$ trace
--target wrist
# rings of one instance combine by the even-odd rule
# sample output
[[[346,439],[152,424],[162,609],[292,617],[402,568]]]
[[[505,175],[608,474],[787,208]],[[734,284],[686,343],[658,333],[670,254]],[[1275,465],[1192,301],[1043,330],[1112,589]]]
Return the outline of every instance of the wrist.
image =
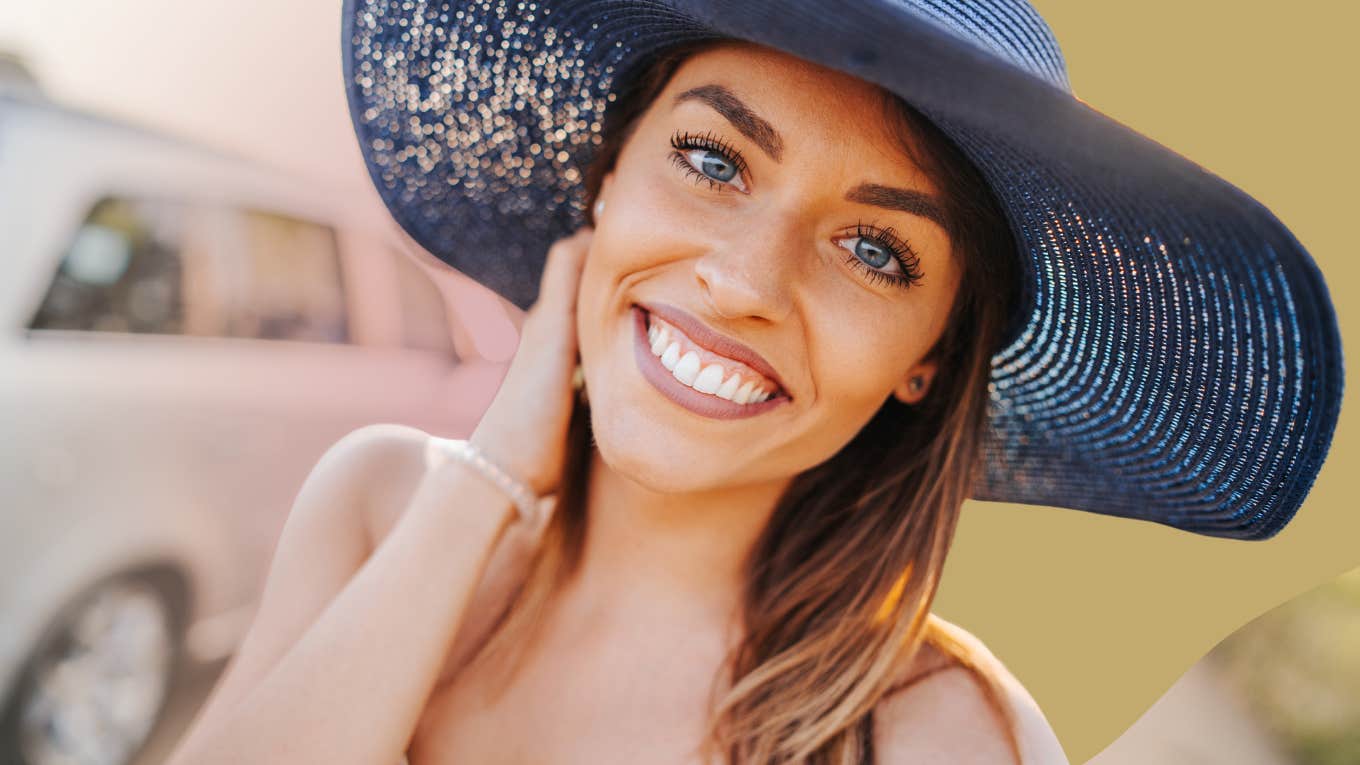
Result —
[[[491,461],[511,477],[527,486],[539,499],[552,492],[553,487],[546,482],[533,465],[527,464],[523,456],[524,452],[478,428],[466,439],[470,444],[478,449]]]
[[[492,486],[507,499],[521,522],[530,527],[537,526],[542,514],[542,494],[533,486],[525,481],[515,469],[512,462],[491,446],[478,443],[471,438],[465,440],[431,437],[426,461],[433,463],[443,460],[458,462],[469,471],[478,475],[483,481]]]
[[[460,501],[479,507],[494,507],[493,513],[479,512],[470,514],[477,519],[477,524],[496,536],[520,519],[520,513],[515,502],[506,491],[471,464],[455,458],[446,458],[440,469],[444,477],[446,494],[459,497]]]

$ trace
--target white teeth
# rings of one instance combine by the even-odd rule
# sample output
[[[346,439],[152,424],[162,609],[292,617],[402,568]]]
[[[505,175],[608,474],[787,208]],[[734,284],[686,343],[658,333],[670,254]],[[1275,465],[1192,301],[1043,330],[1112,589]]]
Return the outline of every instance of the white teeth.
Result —
[[[700,362],[698,354],[693,351],[688,351],[680,360],[672,371],[673,375],[682,382],[692,387],[699,372]]]
[[[648,338],[651,352],[660,358],[660,362],[679,381],[703,393],[713,395],[740,404],[757,403],[768,399],[773,393],[760,390],[756,381],[750,380],[743,382],[738,373],[733,373],[724,381],[725,370],[720,363],[710,363],[701,369],[701,361],[697,352],[692,350],[681,354],[681,342],[677,339],[672,339],[672,333],[667,325],[660,323],[648,326]]]
[[[750,403],[751,395],[756,383],[747,380],[735,393],[733,399],[736,403],[743,404]]]
[[[679,352],[680,348],[678,341],[672,341],[665,350],[661,357],[661,363],[667,370],[674,371],[680,358]]]
[[[716,390],[716,395],[727,400],[733,400],[733,399],[741,381],[738,375],[734,373]]]
[[[664,328],[660,329],[653,328],[651,336],[651,349],[654,355],[660,356],[670,342],[669,334]]]
[[[693,388],[703,393],[715,394],[723,381],[723,369],[721,365],[712,363],[702,369],[698,376],[693,383]]]

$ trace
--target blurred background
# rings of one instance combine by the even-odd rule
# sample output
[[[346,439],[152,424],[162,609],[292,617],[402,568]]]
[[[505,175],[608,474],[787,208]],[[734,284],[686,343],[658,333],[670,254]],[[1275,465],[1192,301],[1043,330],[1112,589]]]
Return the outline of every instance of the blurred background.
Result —
[[[297,487],[325,448],[352,429],[373,422],[400,422],[454,437],[468,433],[493,395],[517,342],[518,310],[431,259],[393,226],[369,185],[351,135],[338,75],[338,4],[327,1],[205,3],[73,0],[0,5],[0,427],[0,705],[0,763],[159,763],[192,716],[249,623],[275,541]],[[1360,574],[1359,570],[1292,600],[1247,625],[1193,666],[1134,726],[1091,763],[1360,764]]]
[[[246,54],[232,28],[249,22],[268,34],[290,34],[286,19],[262,27],[238,6],[136,2],[6,5],[0,6],[0,428],[0,625],[0,764],[158,763],[201,702],[250,622],[277,538],[299,485],[325,449],[354,428],[377,422],[402,423],[451,437],[467,436],[494,394],[517,343],[518,310],[408,243],[370,193],[353,144],[303,136],[318,110],[336,110],[339,87],[315,91],[299,66],[333,63],[335,53],[294,48],[295,62]],[[309,152],[278,151],[304,144]]]

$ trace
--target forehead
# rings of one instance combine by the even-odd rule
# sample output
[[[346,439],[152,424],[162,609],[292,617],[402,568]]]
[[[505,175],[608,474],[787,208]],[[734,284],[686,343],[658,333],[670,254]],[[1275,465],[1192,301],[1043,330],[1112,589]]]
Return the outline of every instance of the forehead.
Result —
[[[732,41],[695,53],[682,62],[653,106],[666,114],[674,108],[699,110],[708,109],[695,99],[676,106],[675,96],[692,88],[709,84],[722,84],[756,114],[770,123],[795,155],[800,149],[815,148],[821,153],[835,151],[878,164],[889,163],[929,186],[902,146],[903,139],[912,142],[910,132],[886,106],[886,93],[873,83],[769,47],[744,41]]]

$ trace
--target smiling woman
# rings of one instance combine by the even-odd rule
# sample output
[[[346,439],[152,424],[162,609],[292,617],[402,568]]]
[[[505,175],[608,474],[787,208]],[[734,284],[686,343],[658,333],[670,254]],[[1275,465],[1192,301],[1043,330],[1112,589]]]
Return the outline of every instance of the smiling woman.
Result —
[[[963,503],[969,497],[1072,507],[1248,540],[1276,534],[1301,503],[1329,443],[1340,393],[1340,349],[1327,292],[1309,257],[1267,210],[1218,178],[1077,102],[1053,37],[1033,9],[1018,0],[840,3],[793,0],[708,3],[577,0],[449,5],[351,0],[345,6],[346,79],[354,124],[375,186],[414,241],[527,310],[518,351],[491,406],[466,442],[383,424],[346,436],[314,468],[289,520],[252,633],[181,752],[181,762],[243,761],[463,763],[467,762],[1060,763],[1064,754],[1034,700],[980,640],[930,613]]]
[[[1030,751],[1061,758],[1041,717],[1018,715],[1006,689],[1019,687],[988,653],[927,612],[969,482],[985,423],[988,363],[1013,312],[1019,270],[1001,213],[981,177],[946,139],[901,100],[866,83],[761,46],[711,39],[673,48],[619,91],[585,182],[595,230],[582,274],[576,314],[581,360],[592,405],[575,413],[560,507],[520,602],[548,601],[568,583],[634,580],[649,557],[688,583],[683,591],[660,590],[656,598],[739,602],[742,637],[728,671],[739,680],[718,703],[712,734],[735,759],[753,762],[873,756],[875,708],[930,669],[957,666],[978,682],[951,683],[946,673],[911,691],[937,695],[936,704],[990,714],[968,697],[986,698],[999,725],[969,715],[898,736],[918,715],[887,718],[887,763],[933,747],[948,752],[966,740],[1019,758],[1022,734]],[[511,613],[482,655],[527,644],[535,623],[517,618]],[[671,553],[672,541],[683,529],[691,554]]]

